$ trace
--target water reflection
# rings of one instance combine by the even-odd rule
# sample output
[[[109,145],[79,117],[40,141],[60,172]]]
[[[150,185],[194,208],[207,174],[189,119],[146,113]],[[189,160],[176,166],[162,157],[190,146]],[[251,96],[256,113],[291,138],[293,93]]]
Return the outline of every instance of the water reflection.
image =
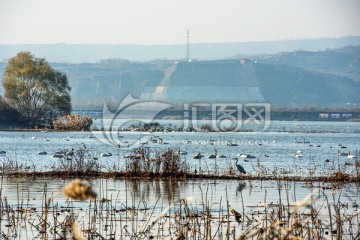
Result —
[[[181,198],[181,192],[187,187],[184,181],[174,180],[171,179],[167,180],[154,179],[148,180],[143,180],[137,179],[131,180],[123,180],[125,185],[125,191],[132,197],[136,199],[166,199],[168,203],[174,202],[174,198],[176,200]]]
[[[246,182],[239,182],[237,188],[236,189],[237,193],[239,193],[243,191],[246,187]]]
[[[205,216],[202,214],[209,214],[213,216],[226,217],[228,206],[240,212],[244,215],[261,217],[259,213],[264,210],[266,206],[277,206],[281,202],[287,206],[291,206],[296,202],[300,202],[307,196],[311,196],[312,203],[318,212],[318,216],[328,216],[329,212],[327,206],[333,207],[334,198],[339,204],[340,210],[344,210],[349,214],[355,214],[359,211],[360,185],[355,183],[339,185],[324,183],[284,182],[280,181],[251,181],[221,180],[207,180],[151,179],[147,180],[133,179],[86,179],[91,182],[98,197],[96,201],[88,202],[70,201],[61,193],[61,189],[73,179],[35,178],[2,178],[2,185],[1,200],[10,208],[16,209],[20,206],[27,211],[32,211],[40,216],[44,216],[44,199],[51,199],[50,212],[72,213],[79,217],[80,224],[86,225],[90,216],[96,216],[101,224],[106,224],[110,216],[114,227],[118,222],[136,228],[138,223],[141,228],[146,227],[146,222],[157,221],[164,211],[169,216],[158,223],[167,223],[170,229],[170,218],[181,212],[181,199],[188,197],[194,199],[186,201],[189,210],[197,216]],[[232,221],[231,227],[239,227],[238,222]],[[329,218],[324,218],[323,222],[328,222]],[[332,203],[328,206],[327,198]],[[217,222],[213,217],[213,223]],[[2,224],[8,224],[4,220]],[[46,188],[47,193],[43,194]],[[102,227],[99,231],[103,231]]]

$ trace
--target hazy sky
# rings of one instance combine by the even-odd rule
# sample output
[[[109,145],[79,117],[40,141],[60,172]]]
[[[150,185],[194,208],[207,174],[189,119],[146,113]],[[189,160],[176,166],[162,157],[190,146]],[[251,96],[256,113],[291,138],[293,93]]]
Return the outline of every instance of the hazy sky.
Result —
[[[194,0],[31,0],[0,0],[0,44],[35,43],[108,43],[159,44],[173,44],[186,42],[186,29],[190,29],[190,42],[223,42],[252,41],[333,37],[352,35],[360,35],[360,0]]]

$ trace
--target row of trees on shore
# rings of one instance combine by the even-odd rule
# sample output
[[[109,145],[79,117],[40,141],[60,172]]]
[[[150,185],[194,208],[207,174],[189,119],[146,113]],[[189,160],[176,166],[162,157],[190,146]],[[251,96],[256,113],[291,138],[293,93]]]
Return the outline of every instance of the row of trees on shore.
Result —
[[[71,113],[71,100],[70,93],[71,89],[69,85],[67,75],[51,67],[47,61],[43,58],[37,58],[29,52],[21,52],[9,60],[3,78],[3,85],[5,92],[3,97],[0,96],[0,123],[10,124],[14,126],[24,126],[28,127],[45,126],[52,126],[54,121]],[[66,129],[66,124],[62,124],[62,129]],[[89,121],[87,118],[86,127],[89,127]],[[79,124],[84,121],[78,121]],[[76,119],[82,118],[80,116]],[[77,126],[81,129],[83,127]]]

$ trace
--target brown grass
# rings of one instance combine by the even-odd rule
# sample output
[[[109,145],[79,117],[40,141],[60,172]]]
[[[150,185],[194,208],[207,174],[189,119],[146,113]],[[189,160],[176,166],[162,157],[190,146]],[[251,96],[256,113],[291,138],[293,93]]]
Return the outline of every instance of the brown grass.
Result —
[[[359,239],[359,226],[360,209],[350,214],[335,195],[329,200],[323,191],[307,195],[304,199],[294,202],[290,202],[290,191],[289,182],[277,181],[278,193],[278,203],[267,203],[267,192],[265,191],[264,202],[263,206],[259,205],[255,211],[246,211],[240,207],[236,210],[229,207],[229,200],[227,196],[221,196],[218,209],[214,209],[211,198],[208,194],[208,189],[199,188],[202,198],[192,200],[188,197],[179,199],[170,197],[168,207],[158,200],[150,209],[146,201],[142,196],[136,203],[134,196],[137,186],[134,181],[134,189],[124,193],[128,197],[122,202],[115,196],[107,196],[106,189],[99,188],[100,195],[96,197],[88,182],[75,179],[64,187],[64,194],[75,200],[88,201],[80,209],[75,207],[75,203],[70,200],[67,205],[59,205],[56,200],[56,193],[48,198],[46,184],[43,191],[43,204],[41,208],[34,208],[28,199],[19,197],[24,195],[18,190],[18,203],[27,203],[18,205],[9,204],[5,196],[1,194],[0,214],[1,212],[0,225],[8,230],[1,232],[0,238],[7,239],[16,234],[22,238],[26,237],[46,239],[190,239],[271,239],[324,239],[332,237],[336,239]],[[326,206],[329,214],[325,215],[320,214],[321,209]],[[159,214],[159,208],[164,209]]]

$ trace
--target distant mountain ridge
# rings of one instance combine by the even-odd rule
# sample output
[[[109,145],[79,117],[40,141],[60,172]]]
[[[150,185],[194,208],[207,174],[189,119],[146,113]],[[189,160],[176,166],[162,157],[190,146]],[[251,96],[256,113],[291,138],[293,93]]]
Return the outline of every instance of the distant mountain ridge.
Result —
[[[305,70],[347,77],[360,82],[360,45],[356,46],[348,46],[336,49],[329,49],[322,51],[303,51],[285,52],[273,54],[265,54],[252,56],[248,58],[261,63],[276,65],[281,65],[300,68]]]
[[[37,56],[46,58],[48,62],[67,63],[94,63],[104,59],[114,58],[135,61],[146,61],[158,59],[165,59],[178,60],[185,59],[186,55],[186,44],[166,45],[145,45],[123,44],[68,44],[60,43],[58,44],[34,44],[12,45],[0,45],[0,61],[5,61],[14,56],[20,51],[29,51]],[[207,60],[233,58],[238,55],[246,56],[260,54],[272,54],[280,52],[286,52],[298,50],[311,51],[318,51],[339,48],[346,46],[360,45],[360,36],[346,36],[348,37],[315,39],[270,41],[254,42],[214,43],[190,43],[190,55],[192,59]]]
[[[249,67],[249,73],[256,82],[265,101],[279,107],[306,107],[355,108],[359,109],[360,103],[360,44],[336,49],[328,49],[320,51],[299,51],[263,54],[253,55],[241,60],[242,54],[231,59],[213,60],[200,60],[188,62],[186,66],[196,68],[191,71],[184,70],[174,73],[173,78],[179,83],[173,82],[169,85],[180,83],[186,85],[185,81],[193,81],[200,77],[204,78],[201,86],[209,85],[203,81],[213,81],[216,86],[212,90],[216,91],[219,84],[230,88],[235,86],[228,74],[237,68],[235,64],[241,64],[242,60],[246,61]],[[167,69],[177,61],[172,60],[132,61],[117,59],[108,59],[93,63],[82,63],[78,64],[62,63],[50,63],[54,68],[66,73],[69,79],[73,104],[76,109],[101,109],[105,101],[109,102],[116,106],[126,95],[131,94],[136,98],[140,98],[149,89],[148,93],[154,93],[157,87],[163,85]],[[226,100],[226,92],[219,91],[215,96],[219,102]],[[2,76],[6,66],[6,62],[0,62],[0,75]],[[195,70],[199,72],[186,77],[180,77]],[[226,68],[226,62],[231,62],[231,69]],[[241,81],[248,80],[248,77],[240,77]],[[239,95],[237,101],[244,101]],[[1,85],[0,96],[4,93]],[[206,91],[200,86],[198,91]],[[223,76],[215,79],[216,76]]]

